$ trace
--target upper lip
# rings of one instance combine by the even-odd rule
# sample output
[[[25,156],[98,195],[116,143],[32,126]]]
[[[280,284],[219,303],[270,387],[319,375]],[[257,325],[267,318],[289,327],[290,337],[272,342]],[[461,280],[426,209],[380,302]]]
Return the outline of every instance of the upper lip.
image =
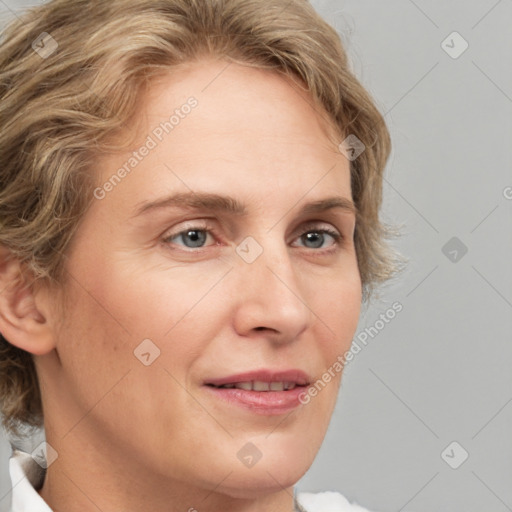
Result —
[[[227,384],[234,384],[242,382],[256,381],[267,382],[292,382],[298,385],[308,385],[311,381],[307,373],[299,369],[281,370],[277,370],[261,369],[263,370],[258,370],[235,374],[224,377],[208,379],[204,383],[217,386],[221,386]]]

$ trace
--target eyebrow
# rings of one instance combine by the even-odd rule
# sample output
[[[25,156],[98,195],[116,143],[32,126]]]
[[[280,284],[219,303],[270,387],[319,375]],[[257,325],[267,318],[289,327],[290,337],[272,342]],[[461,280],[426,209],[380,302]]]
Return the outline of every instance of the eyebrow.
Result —
[[[153,211],[165,209],[173,207],[208,210],[216,212],[222,212],[238,216],[243,216],[247,215],[247,208],[238,200],[233,197],[210,193],[202,193],[189,192],[175,194],[153,201],[139,203],[137,210],[134,217],[141,216]],[[347,198],[340,196],[332,196],[316,201],[307,203],[300,210],[299,214],[307,214],[320,213],[324,211],[336,208],[340,208],[348,213],[356,213],[357,209],[353,201]]]

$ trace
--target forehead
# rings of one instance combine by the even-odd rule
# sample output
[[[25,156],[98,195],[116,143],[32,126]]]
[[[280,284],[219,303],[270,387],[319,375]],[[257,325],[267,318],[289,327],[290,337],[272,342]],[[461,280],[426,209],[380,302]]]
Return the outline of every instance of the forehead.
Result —
[[[164,192],[199,188],[211,193],[226,192],[226,187],[238,194],[257,191],[262,185],[294,195],[297,199],[320,180],[317,189],[334,187],[347,194],[347,185],[350,181],[348,160],[338,151],[336,143],[341,139],[321,108],[299,84],[274,72],[213,59],[190,63],[174,68],[151,84],[138,108],[133,125],[126,128],[137,132],[136,141],[128,151],[105,158],[100,166],[103,183],[122,166],[126,169],[122,180],[108,196],[112,199],[130,194],[149,200]]]
[[[284,141],[296,137],[297,143],[321,145],[335,152],[342,135],[322,107],[306,90],[298,78],[288,77],[274,71],[211,58],[184,64],[172,69],[169,73],[160,77],[152,83],[143,100],[139,112],[145,133],[164,119],[168,119],[193,96],[197,101],[197,106],[192,110],[191,115],[186,114],[187,123],[183,123],[182,115],[178,124],[195,130],[198,137],[227,137],[226,146],[233,137],[254,136],[260,139]],[[179,136],[183,129],[173,129],[172,138],[181,143],[194,144],[195,140]]]

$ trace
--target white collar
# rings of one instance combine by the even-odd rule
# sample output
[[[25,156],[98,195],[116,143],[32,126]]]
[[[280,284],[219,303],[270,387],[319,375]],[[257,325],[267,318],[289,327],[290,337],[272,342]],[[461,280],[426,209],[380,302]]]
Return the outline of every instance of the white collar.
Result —
[[[9,461],[9,469],[12,486],[12,493],[11,497],[12,501],[10,512],[53,512],[37,492],[42,486],[45,475],[45,471],[33,458],[30,454],[13,448],[12,456]]]

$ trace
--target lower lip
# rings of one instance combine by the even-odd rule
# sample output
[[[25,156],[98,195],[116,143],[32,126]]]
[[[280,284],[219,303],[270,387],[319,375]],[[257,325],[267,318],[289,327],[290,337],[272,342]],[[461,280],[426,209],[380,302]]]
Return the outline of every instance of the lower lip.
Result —
[[[299,398],[301,394],[307,391],[307,386],[298,386],[291,390],[285,391],[249,391],[236,388],[218,388],[210,386],[202,386],[214,396],[229,403],[249,410],[257,414],[264,415],[276,415],[288,413],[295,409],[302,404]]]

